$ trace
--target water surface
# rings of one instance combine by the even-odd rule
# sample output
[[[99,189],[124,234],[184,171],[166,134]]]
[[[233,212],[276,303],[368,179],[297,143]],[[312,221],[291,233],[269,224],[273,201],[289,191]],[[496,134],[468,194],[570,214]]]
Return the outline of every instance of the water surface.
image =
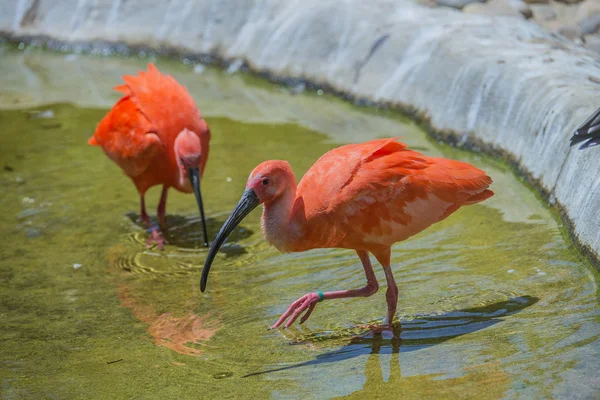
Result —
[[[492,175],[497,196],[481,204],[470,206],[393,249],[393,268],[400,291],[399,309],[400,325],[380,334],[368,327],[379,324],[386,314],[384,275],[379,265],[374,267],[382,289],[371,298],[328,301],[319,305],[307,323],[284,330],[266,330],[294,300],[309,291],[357,288],[364,285],[362,267],[354,252],[345,250],[321,250],[285,255],[266,244],[260,231],[258,210],[249,216],[216,258],[206,293],[199,293],[198,280],[206,252],[201,246],[201,230],[193,196],[171,192],[167,208],[171,243],[162,251],[145,248],[146,233],[139,223],[139,199],[131,182],[97,149],[85,143],[117,94],[109,92],[122,75],[144,67],[145,61],[1,50],[0,66],[0,182],[2,186],[0,228],[4,241],[0,256],[0,374],[3,398],[329,398],[333,397],[472,398],[595,398],[599,393],[600,319],[597,276],[573,248],[548,210],[500,163],[432,143],[414,124],[382,111],[360,110],[329,97],[312,94],[291,95],[289,91],[239,74],[229,75],[210,69],[196,75],[190,67],[157,59],[156,64],[189,86],[212,130],[211,154],[202,186],[210,233],[213,237],[241,195],[249,171],[261,161],[273,158],[289,160],[299,178],[324,151],[348,142],[395,135],[423,153],[468,161]],[[154,187],[146,200],[153,216],[160,189]]]

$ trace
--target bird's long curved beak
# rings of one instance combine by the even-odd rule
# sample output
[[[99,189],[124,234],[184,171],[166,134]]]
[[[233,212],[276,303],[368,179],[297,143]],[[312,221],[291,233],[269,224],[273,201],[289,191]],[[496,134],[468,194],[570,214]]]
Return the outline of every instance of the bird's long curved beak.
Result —
[[[200,211],[203,229],[204,246],[208,248],[208,239],[205,218],[201,193],[200,188],[200,178],[199,167],[188,169],[188,176],[190,180],[192,187],[194,191],[198,206]]]
[[[235,228],[252,210],[258,206],[259,200],[256,194],[252,189],[248,189],[243,194],[241,198],[229,217],[222,226],[210,249],[203,268],[200,285],[201,291],[204,292],[206,287],[208,275],[212,263],[219,249],[227,238]]]

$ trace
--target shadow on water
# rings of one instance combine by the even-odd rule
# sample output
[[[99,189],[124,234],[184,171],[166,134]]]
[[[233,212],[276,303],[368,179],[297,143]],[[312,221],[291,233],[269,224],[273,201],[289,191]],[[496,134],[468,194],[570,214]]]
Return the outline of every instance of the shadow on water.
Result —
[[[203,248],[203,234],[201,218],[197,217],[190,218],[178,215],[167,215],[166,219],[168,230],[166,237],[169,244],[176,246],[180,248],[193,249]],[[244,254],[247,251],[236,243],[241,240],[250,237],[254,232],[240,224],[231,234],[227,240],[221,251],[226,257]],[[225,221],[225,219],[209,218],[206,221],[209,238],[210,243],[216,235]],[[141,229],[146,230],[146,227],[140,218],[139,214],[132,212],[126,214],[129,220]]]
[[[433,346],[454,338],[479,331],[490,327],[502,321],[504,317],[509,316],[535,304],[539,299],[531,296],[521,296],[484,306],[452,311],[437,315],[423,316],[417,316],[408,320],[403,320],[385,328],[376,323],[367,324],[340,331],[331,332],[289,333],[285,335],[291,339],[291,344],[303,344],[331,342],[335,344],[342,344],[341,349],[319,355],[313,360],[245,375],[243,378],[302,367],[344,361],[367,354],[393,354],[418,350]]]

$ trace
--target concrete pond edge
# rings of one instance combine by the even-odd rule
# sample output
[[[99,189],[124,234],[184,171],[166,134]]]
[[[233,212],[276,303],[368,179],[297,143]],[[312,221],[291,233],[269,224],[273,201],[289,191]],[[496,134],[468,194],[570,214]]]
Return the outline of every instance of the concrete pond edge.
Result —
[[[341,54],[333,63],[323,62],[317,70],[309,65],[315,58],[314,49],[298,51],[299,45],[289,57],[271,62],[264,55],[269,52],[270,41],[255,50],[254,43],[269,33],[254,34],[245,39],[246,47],[240,48],[240,38],[232,31],[207,43],[196,45],[149,40],[113,40],[92,35],[88,38],[71,38],[48,34],[42,27],[34,32],[6,29],[0,24],[0,38],[13,43],[32,43],[52,50],[99,54],[136,54],[143,51],[169,57],[186,58],[192,62],[244,70],[273,82],[292,87],[300,85],[309,90],[323,90],[360,106],[376,106],[395,110],[416,120],[430,136],[456,147],[477,151],[502,159],[560,215],[566,229],[579,249],[596,269],[600,271],[600,173],[600,155],[597,149],[580,150],[568,147],[568,140],[572,132],[600,103],[594,103],[594,92],[600,91],[600,60],[592,53],[528,23],[508,18],[464,15],[446,10],[440,11],[409,5],[410,11],[434,20],[447,16],[456,35],[454,43],[440,37],[449,30],[422,39],[422,30],[405,34],[415,26],[397,25],[388,19],[388,33],[376,32],[356,57],[348,56],[343,51],[363,43],[348,41],[332,50],[329,60]],[[428,81],[421,85],[418,76],[411,79],[411,73],[444,79],[440,93]],[[348,12],[343,30],[360,22],[360,17]],[[394,48],[382,48],[382,42],[390,42],[398,36]],[[488,30],[509,35],[499,39],[490,36]],[[477,47],[483,43],[489,46],[477,57]],[[439,100],[444,93],[453,98],[448,101]],[[426,54],[413,51],[425,48],[432,49]],[[473,37],[461,39],[465,31]],[[305,63],[296,68],[292,64],[300,61]],[[383,57],[379,66],[371,64]],[[485,62],[495,71],[490,74]],[[461,88],[470,93],[461,94]],[[355,77],[358,69],[362,76]],[[307,20],[299,18],[298,24]],[[397,84],[391,89],[390,82]]]

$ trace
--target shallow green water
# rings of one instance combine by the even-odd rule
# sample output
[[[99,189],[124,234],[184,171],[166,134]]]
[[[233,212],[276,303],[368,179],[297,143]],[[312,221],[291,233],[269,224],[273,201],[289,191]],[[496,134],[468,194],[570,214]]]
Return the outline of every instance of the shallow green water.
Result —
[[[263,242],[257,211],[248,216],[215,261],[206,294],[199,293],[198,281],[206,250],[199,247],[201,233],[193,196],[171,192],[167,209],[172,241],[163,252],[145,248],[145,233],[138,223],[138,199],[132,183],[98,150],[85,143],[106,110],[51,104],[34,110],[53,110],[53,118],[36,118],[31,109],[0,110],[0,183],[2,187],[0,229],[4,244],[0,253],[0,377],[3,398],[329,398],[334,397],[455,398],[594,398],[600,393],[600,315],[597,276],[565,240],[554,218],[501,164],[430,143],[412,123],[371,111],[358,110],[336,100],[312,95],[291,96],[250,78],[229,77],[212,70],[199,77],[181,66],[163,61],[157,64],[180,79],[194,81],[205,90],[190,88],[201,107],[212,100],[210,86],[252,94],[246,98],[274,98],[257,106],[263,115],[278,114],[281,108],[297,107],[299,117],[269,122],[253,120],[246,106],[235,120],[227,117],[229,100],[213,101],[205,114],[214,136],[203,189],[210,233],[213,237],[239,198],[251,168],[267,158],[289,159],[298,178],[324,151],[343,143],[344,128],[351,140],[398,135],[427,154],[442,155],[474,163],[492,174],[496,196],[485,203],[465,208],[421,234],[394,247],[393,268],[399,286],[401,327],[378,336],[363,326],[385,317],[385,286],[372,298],[331,301],[319,305],[307,323],[287,330],[266,330],[292,301],[309,291],[357,288],[364,285],[361,265],[353,251],[323,250],[283,255]],[[58,66],[62,56],[38,54],[29,58],[11,53],[0,69],[44,61]],[[97,59],[81,58],[75,61],[91,77]],[[144,62],[111,60],[127,74]],[[57,71],[39,63],[36,76],[50,76]],[[156,187],[147,199],[154,209],[159,194]],[[380,266],[375,267],[380,284],[386,282]],[[62,61],[66,70],[73,62]]]

